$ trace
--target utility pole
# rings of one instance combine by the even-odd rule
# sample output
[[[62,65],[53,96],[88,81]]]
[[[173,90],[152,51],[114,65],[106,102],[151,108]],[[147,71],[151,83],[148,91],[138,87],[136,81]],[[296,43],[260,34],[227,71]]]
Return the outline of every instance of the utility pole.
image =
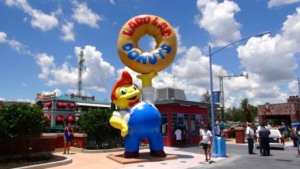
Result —
[[[79,63],[78,78],[78,87],[77,96],[80,97],[81,97],[82,87],[82,73],[84,58],[83,59],[84,54],[83,56],[83,51],[81,51],[79,57],[80,55]]]

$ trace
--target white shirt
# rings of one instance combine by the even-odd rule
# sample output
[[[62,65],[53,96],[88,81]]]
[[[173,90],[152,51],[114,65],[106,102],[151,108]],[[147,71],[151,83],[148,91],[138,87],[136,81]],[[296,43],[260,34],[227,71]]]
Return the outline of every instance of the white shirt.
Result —
[[[182,131],[179,129],[178,128],[175,132],[176,138],[176,140],[181,140]]]
[[[253,140],[254,136],[254,130],[250,127],[248,126],[246,129],[246,134],[245,132],[246,136],[247,140],[248,138],[252,138]]]
[[[259,125],[256,131],[256,136],[259,137],[259,131],[261,127]]]
[[[210,137],[212,137],[212,134],[210,130],[205,130],[207,131],[203,130],[202,131],[201,135],[202,137],[202,143],[209,144],[210,142]]]
[[[220,135],[220,129],[219,125],[216,125],[215,128],[215,133],[216,135]]]

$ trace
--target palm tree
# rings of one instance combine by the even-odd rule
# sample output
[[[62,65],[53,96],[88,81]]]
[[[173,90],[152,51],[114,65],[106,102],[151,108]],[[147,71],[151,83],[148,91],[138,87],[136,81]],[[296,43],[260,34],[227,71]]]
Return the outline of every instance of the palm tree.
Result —
[[[250,109],[249,102],[247,98],[246,98],[242,100],[241,103],[241,109],[244,110],[245,115],[246,117],[246,121],[250,123],[252,123],[252,117]]]

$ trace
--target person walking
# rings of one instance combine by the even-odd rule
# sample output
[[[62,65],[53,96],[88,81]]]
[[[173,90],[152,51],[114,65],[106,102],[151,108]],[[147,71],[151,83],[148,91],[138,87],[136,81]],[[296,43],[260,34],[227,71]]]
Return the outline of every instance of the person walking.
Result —
[[[199,139],[200,137],[199,142],[197,147],[198,149],[201,145],[202,146],[201,140],[202,136],[203,127],[201,126],[199,129]]]
[[[188,132],[185,126],[182,128],[182,144],[183,146],[187,146],[188,144]]]
[[[206,162],[207,161],[211,160],[211,147],[213,139],[211,131],[209,130],[208,129],[207,125],[204,125],[201,135],[200,142],[201,146],[202,145],[204,152],[206,160],[205,158]]]
[[[300,157],[300,126],[298,126],[295,133],[296,135],[296,145],[298,153],[297,157]]]
[[[253,124],[249,123],[248,124],[246,130],[246,137],[248,144],[248,153],[251,154],[257,154],[253,152],[254,142],[254,138],[255,136],[253,128]]]
[[[267,127],[266,129],[265,123],[263,123],[262,122],[261,127],[259,131],[260,145],[262,150],[261,155],[264,156],[270,156],[270,150],[269,139],[270,131]]]
[[[282,134],[281,140],[281,142],[284,146],[285,144],[285,137],[287,133],[287,128],[284,122],[282,122],[281,129],[281,136]]]
[[[67,127],[64,130],[64,153],[62,154],[67,154],[65,153],[69,154],[71,143],[73,137],[74,131],[72,126],[71,123],[68,123]]]
[[[178,127],[175,132],[176,140],[176,142],[177,146],[181,146],[182,144],[182,130]]]

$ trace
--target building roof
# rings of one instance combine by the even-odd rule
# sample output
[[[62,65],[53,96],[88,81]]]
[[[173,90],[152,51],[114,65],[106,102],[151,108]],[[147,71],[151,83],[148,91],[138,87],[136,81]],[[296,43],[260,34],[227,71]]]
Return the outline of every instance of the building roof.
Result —
[[[78,97],[70,95],[61,95],[61,96],[45,98],[46,99],[40,99],[36,101],[43,101],[43,102],[55,100],[55,101],[59,101],[74,102],[77,104],[75,105],[83,105],[87,106],[87,103],[90,106],[94,106],[99,107],[99,104],[101,107],[105,106],[103,107],[109,106],[110,108],[110,103],[108,102],[97,100],[94,99],[94,97],[86,96]]]
[[[174,105],[191,106],[206,107],[210,108],[211,106],[211,104],[206,102],[202,102],[190,101],[183,100],[173,99],[166,99],[164,100],[157,100],[155,101],[155,105],[163,105],[167,104]],[[215,108],[216,107],[219,105],[215,104]]]

